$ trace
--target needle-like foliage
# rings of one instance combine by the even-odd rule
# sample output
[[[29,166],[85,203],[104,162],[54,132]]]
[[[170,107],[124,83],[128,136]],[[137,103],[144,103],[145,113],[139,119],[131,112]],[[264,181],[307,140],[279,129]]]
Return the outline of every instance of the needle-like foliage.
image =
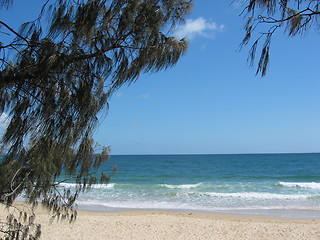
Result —
[[[169,35],[174,26],[185,18],[191,7],[191,1],[176,0],[48,0],[43,5],[38,18],[21,24],[20,29],[13,29],[9,23],[0,17],[0,114],[8,116],[8,126],[1,142],[4,157],[0,164],[0,201],[11,207],[16,197],[22,194],[25,199],[34,205],[41,200],[56,216],[67,216],[73,219],[75,215],[71,210],[80,190],[89,189],[91,184],[108,182],[110,176],[102,172],[99,177],[94,172],[109,157],[109,148],[103,148],[98,154],[94,148],[93,133],[96,128],[99,114],[107,109],[109,99],[114,91],[124,84],[135,82],[141,73],[158,71],[173,66],[186,51],[187,43],[184,39],[179,40]],[[58,180],[61,173],[74,179],[78,185],[76,192],[62,191],[58,189]],[[16,239],[19,224],[8,224],[6,229],[2,228],[9,238]],[[13,0],[0,0],[1,11],[14,7]],[[11,234],[11,226],[16,232]]]
[[[257,68],[257,74],[265,75],[269,64],[269,53],[271,44],[271,40],[273,35],[277,29],[282,28],[290,36],[295,36],[300,34],[304,34],[306,30],[314,27],[317,32],[320,28],[320,0],[247,0],[245,3],[244,13],[246,13],[247,21],[245,27],[245,36],[241,44],[241,46],[248,44],[253,36],[257,36],[250,50],[248,59],[251,65],[253,65],[256,54],[257,46],[261,39],[264,39],[264,43],[261,47],[261,52]]]

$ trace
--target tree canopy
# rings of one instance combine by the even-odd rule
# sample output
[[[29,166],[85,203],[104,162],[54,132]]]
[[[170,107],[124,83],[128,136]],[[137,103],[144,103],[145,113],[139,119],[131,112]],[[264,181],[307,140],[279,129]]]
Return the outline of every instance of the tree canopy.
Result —
[[[179,0],[46,0],[37,18],[21,24],[20,29],[15,29],[4,19],[0,19],[0,114],[8,115],[8,126],[1,141],[1,148],[4,156],[0,164],[0,201],[10,206],[17,196],[22,194],[25,199],[34,205],[40,200],[57,215],[68,216],[71,220],[75,217],[74,212],[68,213],[79,192],[89,188],[91,184],[108,182],[110,176],[104,173],[95,174],[95,170],[109,157],[109,148],[103,147],[97,152],[92,137],[99,119],[99,114],[107,110],[108,102],[114,91],[124,84],[129,84],[137,80],[141,73],[158,71],[173,66],[187,50],[187,42],[183,39],[179,40],[171,36],[173,27],[185,18],[191,7],[191,1]],[[57,189],[58,179],[62,172],[75,180],[78,185],[77,191],[71,194],[68,190],[62,192]],[[13,239],[21,232],[27,236],[37,237],[37,234],[32,235],[13,224],[0,228],[0,230]],[[14,6],[14,0],[0,0],[1,12]]]
[[[251,65],[253,65],[259,43],[262,39],[261,54],[258,63],[257,70],[257,74],[261,73],[262,77],[266,74],[270,57],[270,49],[272,37],[277,29],[283,29],[288,36],[303,35],[308,29],[313,28],[318,32],[320,28],[320,0],[247,0],[245,2],[246,6],[243,12],[246,14],[247,19],[245,27],[246,34],[241,44],[242,46],[248,44],[253,37],[254,41],[250,50],[248,59]]]

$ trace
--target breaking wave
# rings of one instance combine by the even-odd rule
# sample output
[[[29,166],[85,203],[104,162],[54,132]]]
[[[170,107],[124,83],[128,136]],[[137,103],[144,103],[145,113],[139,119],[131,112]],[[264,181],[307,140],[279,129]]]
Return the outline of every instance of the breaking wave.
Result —
[[[320,191],[320,183],[314,182],[279,182],[280,187],[281,186],[293,188],[300,188],[315,189],[319,189]]]

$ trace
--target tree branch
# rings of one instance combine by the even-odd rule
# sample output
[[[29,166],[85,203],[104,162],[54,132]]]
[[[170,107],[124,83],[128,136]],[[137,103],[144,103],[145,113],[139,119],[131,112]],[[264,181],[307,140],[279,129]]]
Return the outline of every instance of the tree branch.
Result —
[[[306,17],[304,16],[310,17],[314,15],[319,15],[320,13],[319,11],[314,11],[308,8],[307,8],[295,14],[289,16],[289,17],[282,19],[277,19],[270,17],[259,16],[260,19],[262,19],[261,23],[280,23],[288,21],[295,17],[300,16]],[[305,12],[308,12],[306,11],[311,11],[311,13],[302,14]],[[270,19],[273,21],[269,21],[265,19]]]
[[[28,45],[30,42],[31,41],[27,39],[21,35],[13,29],[8,25],[2,21],[0,21],[0,24],[4,25],[5,27],[17,36],[26,42],[27,42]]]

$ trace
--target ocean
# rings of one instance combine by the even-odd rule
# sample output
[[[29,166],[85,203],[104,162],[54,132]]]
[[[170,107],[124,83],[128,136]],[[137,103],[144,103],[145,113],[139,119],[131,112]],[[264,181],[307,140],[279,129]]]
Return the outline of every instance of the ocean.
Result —
[[[108,169],[112,165],[117,165],[118,171],[108,185],[96,185],[88,192],[80,194],[77,203],[79,209],[98,211],[110,211],[130,209],[150,209],[165,210],[245,214],[267,215],[285,217],[320,217],[320,154],[316,153],[311,154],[233,154],[189,155],[113,155],[108,163],[102,166],[102,170]],[[65,183],[64,186],[73,187],[74,183]]]

